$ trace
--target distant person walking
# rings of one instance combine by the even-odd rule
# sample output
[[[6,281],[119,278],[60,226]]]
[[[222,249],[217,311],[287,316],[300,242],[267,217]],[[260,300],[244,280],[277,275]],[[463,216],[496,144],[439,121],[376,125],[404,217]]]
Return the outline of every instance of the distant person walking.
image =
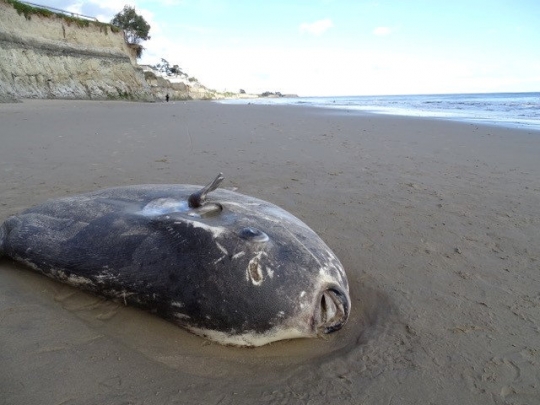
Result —
[[[165,99],[166,97],[166,102],[169,102],[169,95],[167,92]]]

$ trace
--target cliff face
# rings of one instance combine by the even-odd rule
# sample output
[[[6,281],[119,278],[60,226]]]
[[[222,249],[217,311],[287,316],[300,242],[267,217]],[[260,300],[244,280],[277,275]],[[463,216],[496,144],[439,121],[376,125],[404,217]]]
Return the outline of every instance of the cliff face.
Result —
[[[159,72],[150,66],[146,65],[140,66],[143,70],[146,81],[150,86],[153,94],[157,100],[165,100],[167,93],[171,100],[202,100],[223,98],[224,95],[209,89],[202,85],[197,81],[190,81],[185,73],[179,76],[165,77]]]
[[[0,0],[0,101],[8,101],[18,98],[49,98],[153,100],[153,96],[141,70],[135,66],[135,56],[124,40],[122,32],[114,33],[109,27],[97,25],[91,23],[87,26],[79,26],[74,22],[69,23],[62,18],[31,15],[30,21],[20,14],[10,5]]]

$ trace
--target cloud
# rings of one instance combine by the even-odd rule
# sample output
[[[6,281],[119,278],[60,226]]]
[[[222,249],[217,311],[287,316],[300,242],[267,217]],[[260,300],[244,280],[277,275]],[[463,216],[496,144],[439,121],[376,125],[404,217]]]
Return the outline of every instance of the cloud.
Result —
[[[428,94],[505,91],[534,89],[540,87],[540,62],[530,63],[521,66],[520,79],[514,79],[518,64],[507,62],[505,70],[500,72],[501,64],[496,60],[490,62],[491,68],[486,70],[487,61],[481,58],[477,60],[441,56],[437,58],[430,54],[391,51],[379,48],[368,49],[352,46],[325,46],[309,47],[298,45],[268,45],[254,44],[248,47],[243,44],[231,44],[225,47],[218,43],[203,46],[163,35],[156,35],[148,44],[148,48],[143,55],[143,64],[155,64],[163,57],[173,64],[179,64],[183,71],[196,77],[206,86],[219,90],[236,91],[243,89],[249,92],[279,91],[283,93],[296,93],[302,96],[373,95],[390,94]]]
[[[67,7],[66,10],[67,11],[78,14],[83,14],[82,8],[83,4],[82,0],[77,2],[72,4]]]
[[[110,11],[114,11],[114,13],[121,11],[123,8],[125,4],[126,6],[125,0],[91,0],[88,2],[96,6],[100,9]],[[128,4],[132,6],[134,6],[138,11],[139,7],[135,4]]]
[[[389,27],[381,26],[379,27],[378,27],[373,30],[373,34],[377,36],[387,36],[393,33],[393,29]]]
[[[329,29],[333,27],[333,22],[329,19],[323,19],[310,23],[302,23],[299,28],[300,33],[306,33],[317,36],[321,35]]]

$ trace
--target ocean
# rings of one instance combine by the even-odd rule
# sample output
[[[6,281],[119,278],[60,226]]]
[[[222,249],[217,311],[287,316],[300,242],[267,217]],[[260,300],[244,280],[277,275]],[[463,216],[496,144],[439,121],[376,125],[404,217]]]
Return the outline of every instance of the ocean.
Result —
[[[223,100],[222,103],[237,104],[299,105],[341,110],[397,115],[438,118],[530,129],[540,131],[540,93],[502,93],[468,94],[416,95],[382,96],[355,96],[321,97],[279,98],[266,98],[235,100]]]

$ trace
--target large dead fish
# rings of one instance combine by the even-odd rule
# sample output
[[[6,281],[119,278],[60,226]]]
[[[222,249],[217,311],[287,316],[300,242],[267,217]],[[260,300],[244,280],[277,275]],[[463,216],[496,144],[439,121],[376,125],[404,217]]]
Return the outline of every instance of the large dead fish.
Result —
[[[213,182],[204,187],[189,185],[143,185],[112,188],[48,201],[9,218],[0,227],[0,253],[26,265],[49,277],[94,293],[149,310],[197,334],[219,343],[242,346],[258,346],[282,339],[313,337],[339,330],[347,320],[350,308],[347,276],[339,260],[314,231],[293,215],[270,203],[231,191],[216,189],[223,179],[221,173]]]

